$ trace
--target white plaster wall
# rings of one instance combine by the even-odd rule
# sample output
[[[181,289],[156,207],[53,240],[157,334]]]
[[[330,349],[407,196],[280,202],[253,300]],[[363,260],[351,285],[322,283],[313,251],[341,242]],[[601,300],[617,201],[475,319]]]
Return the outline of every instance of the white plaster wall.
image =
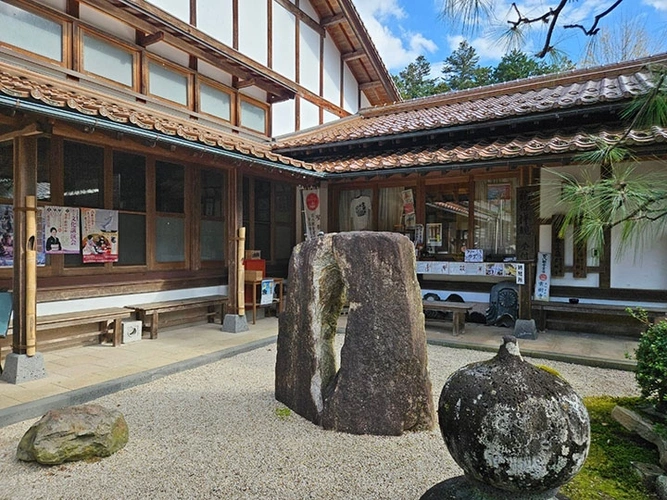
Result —
[[[300,77],[299,83],[314,93],[319,95],[319,82],[320,68],[319,64],[320,54],[320,35],[310,28],[304,23],[300,21],[300,59],[299,63]]]
[[[359,105],[358,92],[359,94],[358,84],[347,64],[344,64],[344,85],[343,108],[350,113],[355,113],[359,110]]]
[[[190,21],[189,14],[189,0],[152,0],[148,3],[151,3],[159,7],[181,20],[187,23]]]
[[[80,19],[94,26],[102,29],[113,34],[123,40],[133,43],[135,42],[135,30],[131,27],[118,20],[95,9],[89,7],[85,4],[80,4]]]
[[[335,114],[325,110],[323,114],[323,119],[324,123],[327,123],[339,119],[338,115]]]
[[[307,13],[310,17],[316,21],[320,22],[320,19],[315,10],[312,6],[310,2],[308,1],[301,0],[299,4],[300,9]]]
[[[253,98],[262,102],[266,102],[267,98],[267,93],[259,88],[252,86],[254,87],[248,87],[240,90],[239,93]]]
[[[667,259],[667,232],[663,231],[656,234],[648,234],[635,245],[631,244],[622,252],[619,247],[620,237],[620,229],[616,228],[612,231],[612,251],[611,288],[631,288],[657,290],[667,290],[667,267],[665,263]]]
[[[323,82],[324,86],[324,98],[336,105],[340,105],[340,94],[341,66],[340,53],[330,36],[324,39],[324,78]]]
[[[225,85],[230,86],[232,85],[232,76],[229,74],[217,68],[205,61],[198,59],[198,69],[199,73]]]
[[[49,6],[62,12],[66,12],[66,6],[67,0],[42,0],[42,3]]]
[[[268,19],[267,4],[266,0],[243,0],[238,3],[238,43],[239,51],[245,55],[264,65],[268,65]]]
[[[360,108],[364,108],[372,106],[366,95],[362,92],[361,93],[361,97]]]
[[[212,295],[228,295],[228,285],[220,285],[222,286],[206,287],[135,294],[123,295],[70,300],[55,302],[46,302],[37,304],[37,315],[46,315],[60,313],[66,313],[113,307],[122,307],[133,304],[150,303],[170,300],[174,300]]]
[[[319,107],[316,105],[304,99],[301,99],[300,104],[300,128],[301,130],[305,129],[319,125]]]
[[[564,180],[563,175],[580,181],[597,179],[599,176],[599,168],[595,167],[573,166],[559,167],[561,168],[545,169],[541,169],[540,198],[540,218],[549,218],[554,214],[561,214],[566,212],[567,206],[560,201],[561,195],[561,187]]]
[[[287,100],[272,105],[272,134],[275,136],[291,133],[296,130],[295,119],[295,100]]]
[[[278,4],[274,2],[273,9],[272,43],[273,57],[272,66],[275,71],[284,76],[294,81],[296,77],[296,17]]]
[[[233,10],[232,6],[233,0],[197,0],[197,27],[204,32],[231,47],[233,44]]]
[[[185,68],[187,68],[189,64],[189,55],[185,52],[178,49],[164,42],[158,42],[149,46],[147,50],[152,53],[160,56]]]

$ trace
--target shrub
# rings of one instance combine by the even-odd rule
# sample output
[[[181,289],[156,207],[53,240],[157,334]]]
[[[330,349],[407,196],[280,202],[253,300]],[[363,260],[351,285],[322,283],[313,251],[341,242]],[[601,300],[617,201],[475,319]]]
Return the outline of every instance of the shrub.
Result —
[[[662,321],[652,324],[648,321],[645,311],[639,310],[639,312],[631,314],[647,325],[647,329],[641,336],[635,354],[637,365],[635,376],[643,397],[656,407],[657,411],[667,412],[667,321]]]

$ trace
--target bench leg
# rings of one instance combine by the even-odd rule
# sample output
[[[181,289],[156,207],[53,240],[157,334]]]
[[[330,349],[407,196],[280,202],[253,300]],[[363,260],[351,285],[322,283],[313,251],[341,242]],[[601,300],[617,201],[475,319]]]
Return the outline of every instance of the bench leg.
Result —
[[[453,311],[453,335],[456,336],[463,334],[465,331],[465,312],[461,311]]]
[[[121,345],[122,339],[122,324],[120,318],[116,318],[113,322],[113,346],[116,347]]]
[[[158,325],[158,314],[157,312],[153,312],[150,316],[151,317],[150,324],[150,339],[155,339],[158,337],[158,333],[157,329]]]
[[[216,306],[214,305],[209,305],[207,309],[209,314],[207,316],[207,322],[210,323],[215,323],[215,316]]]

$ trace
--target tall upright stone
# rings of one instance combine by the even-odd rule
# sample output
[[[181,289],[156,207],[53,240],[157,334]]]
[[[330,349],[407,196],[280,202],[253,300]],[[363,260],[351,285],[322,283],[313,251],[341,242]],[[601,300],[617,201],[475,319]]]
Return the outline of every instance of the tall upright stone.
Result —
[[[280,318],[276,370],[276,398],[300,415],[325,428],[356,434],[398,435],[407,430],[430,429],[434,423],[434,411],[427,365],[426,341],[420,289],[416,278],[414,250],[411,242],[402,235],[382,232],[350,232],[325,235],[298,245],[293,252],[289,272],[289,288],[284,311]],[[345,302],[350,303],[345,339],[340,356],[340,369],[337,368],[333,342],[340,313]]]

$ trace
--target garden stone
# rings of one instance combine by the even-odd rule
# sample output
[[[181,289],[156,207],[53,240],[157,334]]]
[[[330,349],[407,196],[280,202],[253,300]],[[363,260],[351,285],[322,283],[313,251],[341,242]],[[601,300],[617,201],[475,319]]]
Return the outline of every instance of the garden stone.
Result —
[[[667,500],[667,475],[662,475],[657,478],[656,483],[656,492],[659,500]]]
[[[443,387],[439,402],[438,414],[440,429],[451,456],[464,471],[464,476],[451,479],[435,485],[422,496],[422,500],[488,499],[543,500],[557,498],[559,488],[576,475],[583,466],[588,453],[590,441],[590,425],[588,413],[582,400],[565,380],[524,361],[520,354],[516,337],[507,336],[496,357],[488,361],[467,365],[451,375]]]
[[[18,446],[17,458],[24,461],[36,461],[42,464],[52,465],[61,463],[109,456],[125,446],[128,440],[129,431],[123,415],[118,410],[110,410],[98,405],[83,405],[50,410],[24,434]]]
[[[407,430],[431,429],[434,424],[434,411],[427,365],[426,339],[420,289],[416,276],[413,244],[403,235],[385,232],[351,232],[325,235],[302,243],[295,248],[291,257],[288,280],[291,284],[279,322],[275,385],[275,398],[305,418],[328,429],[355,434],[398,435]],[[345,303],[349,303],[347,325],[338,370],[333,344],[338,319]]]
[[[656,445],[658,449],[660,465],[662,469],[667,471],[667,439],[655,432],[653,422],[645,419],[636,412],[620,406],[615,406],[612,411],[611,416],[626,429],[637,434],[644,439]]]

